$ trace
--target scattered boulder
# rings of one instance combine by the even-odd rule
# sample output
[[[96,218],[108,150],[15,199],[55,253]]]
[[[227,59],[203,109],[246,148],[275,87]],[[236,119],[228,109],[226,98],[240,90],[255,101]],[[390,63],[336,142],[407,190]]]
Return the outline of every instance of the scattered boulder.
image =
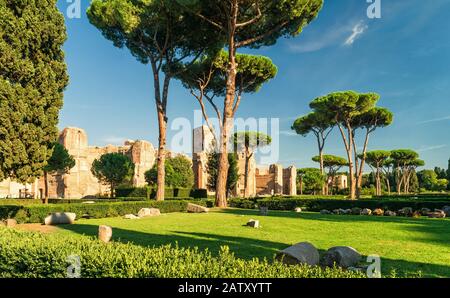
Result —
[[[0,221],[0,225],[3,226],[10,228],[12,228],[16,226],[17,225],[17,221],[14,219],[5,219],[7,220]]]
[[[350,209],[345,209],[344,211],[343,209],[343,214],[346,215],[351,215],[352,214],[352,210]]]
[[[430,212],[428,215],[429,218],[444,218],[446,217],[446,213],[442,210],[438,209],[435,209],[434,212]]]
[[[99,227],[98,234],[99,240],[105,243],[111,242],[110,241],[112,237],[112,228],[108,226],[104,225],[100,225]]]
[[[142,208],[138,213],[138,217],[141,218],[154,216],[158,216],[161,215],[160,210],[156,208]]]
[[[325,254],[322,259],[322,265],[330,267],[333,267],[334,265],[345,268],[351,267],[355,267],[361,260],[361,256],[359,252],[355,249],[351,247],[347,246],[336,246],[338,247],[333,247],[328,250]]]
[[[382,209],[378,208],[374,210],[373,210],[372,214],[375,216],[382,216],[384,215],[384,211]]]
[[[372,214],[372,210],[367,208],[365,208],[361,210],[361,215],[370,215]]]
[[[281,251],[277,254],[276,258],[284,263],[289,265],[302,264],[307,264],[313,266],[319,264],[320,257],[317,249],[311,243],[305,242],[301,242],[287,248]]]
[[[128,214],[124,216],[124,219],[138,219],[141,218],[133,214]]]
[[[405,207],[401,209],[398,212],[399,215],[402,216],[408,216],[408,217],[412,216],[413,212],[413,209],[410,207]]]
[[[260,207],[260,215],[265,216],[269,215],[268,214],[268,210],[269,211],[268,207]]]
[[[260,226],[259,220],[250,219],[248,223],[247,222],[247,226],[254,228],[259,228]]]
[[[296,213],[301,213],[302,212],[302,208],[298,207],[294,209]]]
[[[187,212],[192,213],[205,213],[209,212],[209,209],[206,207],[190,203],[188,203],[187,210]]]
[[[397,213],[393,211],[388,210],[383,214],[386,216],[392,216],[390,217],[394,216],[397,216]]]
[[[423,216],[427,216],[431,211],[430,209],[426,208],[422,208],[420,211]]]
[[[333,210],[333,214],[340,215],[344,214],[344,209],[338,208],[340,209],[337,209]]]
[[[362,209],[358,207],[355,207],[351,209],[353,215],[360,215],[362,211]]]
[[[320,214],[324,215],[328,215],[332,213],[331,212],[327,210],[323,209],[325,210],[321,210],[320,213]]]
[[[450,206],[444,206],[442,209],[442,210],[446,215],[448,218],[450,215]]]
[[[74,223],[76,218],[76,214],[75,213],[61,212],[59,213],[53,213],[48,216],[44,219],[44,224],[47,225],[51,225],[68,224],[72,224]]]

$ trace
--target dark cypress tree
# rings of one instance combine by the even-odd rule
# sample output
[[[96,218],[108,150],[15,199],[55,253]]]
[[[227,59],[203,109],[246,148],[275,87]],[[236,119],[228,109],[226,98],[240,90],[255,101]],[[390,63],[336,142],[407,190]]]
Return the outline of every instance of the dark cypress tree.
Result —
[[[66,39],[64,18],[57,8],[55,0],[0,0],[0,155],[0,180],[9,177],[20,182],[30,182],[43,174],[43,169],[52,153],[52,145],[56,140],[58,131],[57,127],[59,112],[63,104],[63,91],[69,82],[62,47]]]

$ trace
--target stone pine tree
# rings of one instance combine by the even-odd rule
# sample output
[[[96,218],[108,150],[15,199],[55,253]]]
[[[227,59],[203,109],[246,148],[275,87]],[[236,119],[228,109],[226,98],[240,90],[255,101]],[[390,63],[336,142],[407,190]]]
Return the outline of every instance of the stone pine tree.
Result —
[[[66,39],[64,18],[56,6],[56,0],[30,0],[26,1],[8,0],[0,0],[0,153],[0,181],[9,177],[22,183],[31,182],[43,175],[43,169],[51,154],[49,148],[56,140],[58,132],[57,128],[59,112],[63,104],[63,92],[68,83],[68,77],[62,47]]]
[[[375,93],[358,93],[354,91],[344,91],[329,94],[315,99],[310,103],[310,107],[316,112],[322,115],[326,115],[326,117],[334,122],[339,129],[345,148],[347,154],[350,180],[350,198],[353,199],[360,195],[363,168],[365,163],[365,158],[368,147],[369,136],[379,127],[383,127],[388,125],[392,122],[393,116],[391,112],[386,109],[375,106],[381,96]],[[358,148],[356,140],[356,131],[361,128],[365,133],[363,148],[362,153],[358,153]],[[358,158],[361,154],[362,158]]]
[[[129,157],[125,155],[118,153],[109,153],[101,156],[100,158],[93,161],[91,169],[92,174],[102,183],[109,184],[110,188],[110,196],[114,198],[116,187],[122,183],[127,182],[131,180],[134,174],[134,170],[135,166]]]
[[[218,51],[211,51],[204,55],[199,60],[194,63],[188,64],[179,64],[176,78],[180,80],[185,88],[189,90],[199,103],[204,118],[217,144],[217,135],[211,122],[206,105],[209,104],[218,120],[220,129],[222,129],[223,115],[216,99],[226,96],[226,85],[228,61],[228,53],[222,49]],[[268,57],[245,54],[236,54],[236,60],[238,64],[236,78],[236,93],[238,105],[245,94],[258,92],[264,84],[276,76],[278,69]]]
[[[62,173],[66,173],[75,166],[76,163],[74,159],[69,153],[64,146],[58,143],[54,143],[52,150],[52,154],[50,158],[47,162],[47,164],[44,168],[44,203],[48,205],[48,196],[49,198],[48,190],[49,188],[48,175],[57,172]]]
[[[333,129],[335,125],[334,120],[325,114],[316,112],[312,112],[295,120],[291,128],[298,134],[303,136],[307,136],[308,134],[313,133],[316,138],[318,147],[319,155],[319,161],[320,169],[323,176],[325,173],[324,158],[323,153],[326,141]],[[325,186],[321,193],[323,194],[327,193],[326,192]]]
[[[316,156],[311,159],[315,162],[322,163],[325,170],[326,168],[327,170],[327,174],[326,172],[327,180],[325,184],[326,185],[325,194],[329,195],[330,188],[332,188],[334,183],[337,172],[343,167],[348,165],[348,161],[344,158],[339,156],[331,155],[324,155],[320,156]]]
[[[229,167],[227,154],[231,136],[231,128],[233,120],[240,103],[236,92],[238,68],[237,55],[237,49],[246,47],[255,49],[260,47],[273,45],[280,37],[295,36],[301,33],[303,28],[316,18],[323,4],[323,0],[286,0],[282,1],[264,0],[232,0],[228,1],[218,0],[178,0],[178,3],[194,16],[200,27],[206,27],[221,39],[228,52],[226,68],[226,90],[224,98],[219,143],[220,159],[218,169],[218,178],[216,190],[216,205],[220,207],[227,207],[226,194],[227,173]]]
[[[270,145],[272,141],[271,137],[261,132],[238,132],[233,135],[233,142],[237,152],[243,151],[245,156],[244,185],[244,198],[248,198],[248,185],[249,163],[250,159],[254,156],[254,152],[258,147],[262,147]]]
[[[389,159],[391,155],[391,151],[380,150],[376,150],[374,151],[370,151],[366,153],[366,160],[368,165],[372,168],[375,175],[376,187],[376,195],[378,196],[382,195],[382,169],[383,167]]]
[[[218,138],[210,119],[206,105],[209,104],[218,120],[220,130],[223,130],[223,114],[216,100],[218,98],[222,98],[226,95],[228,59],[229,54],[223,50],[213,52],[209,52],[196,62],[189,65],[180,64],[177,77],[198,101],[201,108],[204,119],[213,135],[215,143],[218,144]],[[263,84],[274,78],[277,73],[277,68],[268,57],[245,54],[236,54],[237,65],[236,84],[236,104],[233,108],[235,113],[242,99],[244,94],[253,93],[258,91],[262,88]],[[215,205],[220,206],[217,200]],[[248,144],[252,146],[256,144]]]
[[[399,149],[391,151],[391,157],[394,168],[395,177],[397,193],[401,195],[402,189],[404,193],[409,193],[409,186],[412,173],[416,171],[417,168],[425,165],[424,161],[419,159],[419,154],[413,150],[407,149]]]
[[[157,191],[156,200],[164,200],[166,139],[166,133],[168,120],[167,109],[170,83],[175,74],[171,67],[181,62],[190,63],[194,61],[204,52],[205,48],[215,48],[219,38],[204,26],[199,26],[198,21],[190,15],[173,0],[150,0],[146,1],[128,0],[93,0],[87,12],[90,22],[99,29],[106,38],[112,41],[115,46],[120,48],[127,47],[139,62],[150,65],[153,80],[154,94],[154,99],[156,107],[159,133],[159,139],[157,159]]]

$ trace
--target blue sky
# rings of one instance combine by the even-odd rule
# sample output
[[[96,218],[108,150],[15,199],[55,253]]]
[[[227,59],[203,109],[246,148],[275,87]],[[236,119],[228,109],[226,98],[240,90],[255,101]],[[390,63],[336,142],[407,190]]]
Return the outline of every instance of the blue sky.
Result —
[[[304,138],[293,134],[290,127],[295,118],[309,111],[308,104],[315,97],[339,90],[354,90],[362,92],[377,92],[382,96],[379,105],[394,111],[395,119],[393,126],[375,131],[370,141],[370,149],[386,149],[409,148],[417,150],[430,168],[437,166],[446,168],[450,153],[450,22],[448,15],[450,0],[382,0],[382,19],[369,19],[366,14],[368,5],[365,0],[325,0],[325,5],[319,16],[299,37],[281,40],[274,46],[257,50],[252,52],[270,57],[280,70],[277,77],[264,86],[259,93],[245,96],[238,112],[238,117],[257,117],[280,118],[280,164],[301,167],[314,166],[311,157],[317,154],[317,147],[313,136]],[[96,28],[89,24],[85,11],[90,1],[82,0],[82,14],[80,19],[66,19],[68,38],[64,48],[70,76],[70,84],[65,92],[65,104],[60,117],[60,128],[74,126],[86,129],[91,145],[121,144],[125,139],[144,139],[156,144],[158,139],[156,113],[152,96],[153,86],[150,67],[139,63],[126,49],[115,48]],[[199,108],[193,97],[177,82],[172,82],[168,110],[169,118],[184,117],[193,120],[193,111]],[[344,155],[342,140],[336,130],[328,141],[325,151],[330,154]],[[59,7],[65,15],[68,4],[60,0]],[[169,139],[175,132],[169,130]]]

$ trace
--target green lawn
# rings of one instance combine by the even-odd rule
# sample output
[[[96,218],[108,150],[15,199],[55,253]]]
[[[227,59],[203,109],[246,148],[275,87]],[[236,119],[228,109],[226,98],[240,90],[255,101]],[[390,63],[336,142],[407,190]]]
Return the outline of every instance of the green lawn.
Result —
[[[126,220],[119,218],[80,220],[74,225],[61,226],[59,233],[79,235],[97,235],[98,225],[105,224],[113,227],[113,237],[115,241],[130,242],[145,246],[155,246],[177,242],[179,246],[198,247],[202,249],[208,249],[214,253],[218,252],[220,246],[227,245],[239,257],[248,259],[254,257],[266,257],[271,259],[277,251],[297,242],[309,241],[322,251],[336,245],[346,245],[354,247],[364,255],[378,254],[382,257],[382,272],[387,275],[394,268],[399,275],[421,272],[428,277],[450,277],[450,220],[422,218],[418,219],[394,217],[342,216],[331,215],[327,216],[316,213],[270,212],[269,216],[259,216],[257,211],[231,209],[224,211],[215,211],[205,214],[171,213],[157,217],[135,220]],[[262,226],[261,230],[243,226],[250,218],[259,219]]]

